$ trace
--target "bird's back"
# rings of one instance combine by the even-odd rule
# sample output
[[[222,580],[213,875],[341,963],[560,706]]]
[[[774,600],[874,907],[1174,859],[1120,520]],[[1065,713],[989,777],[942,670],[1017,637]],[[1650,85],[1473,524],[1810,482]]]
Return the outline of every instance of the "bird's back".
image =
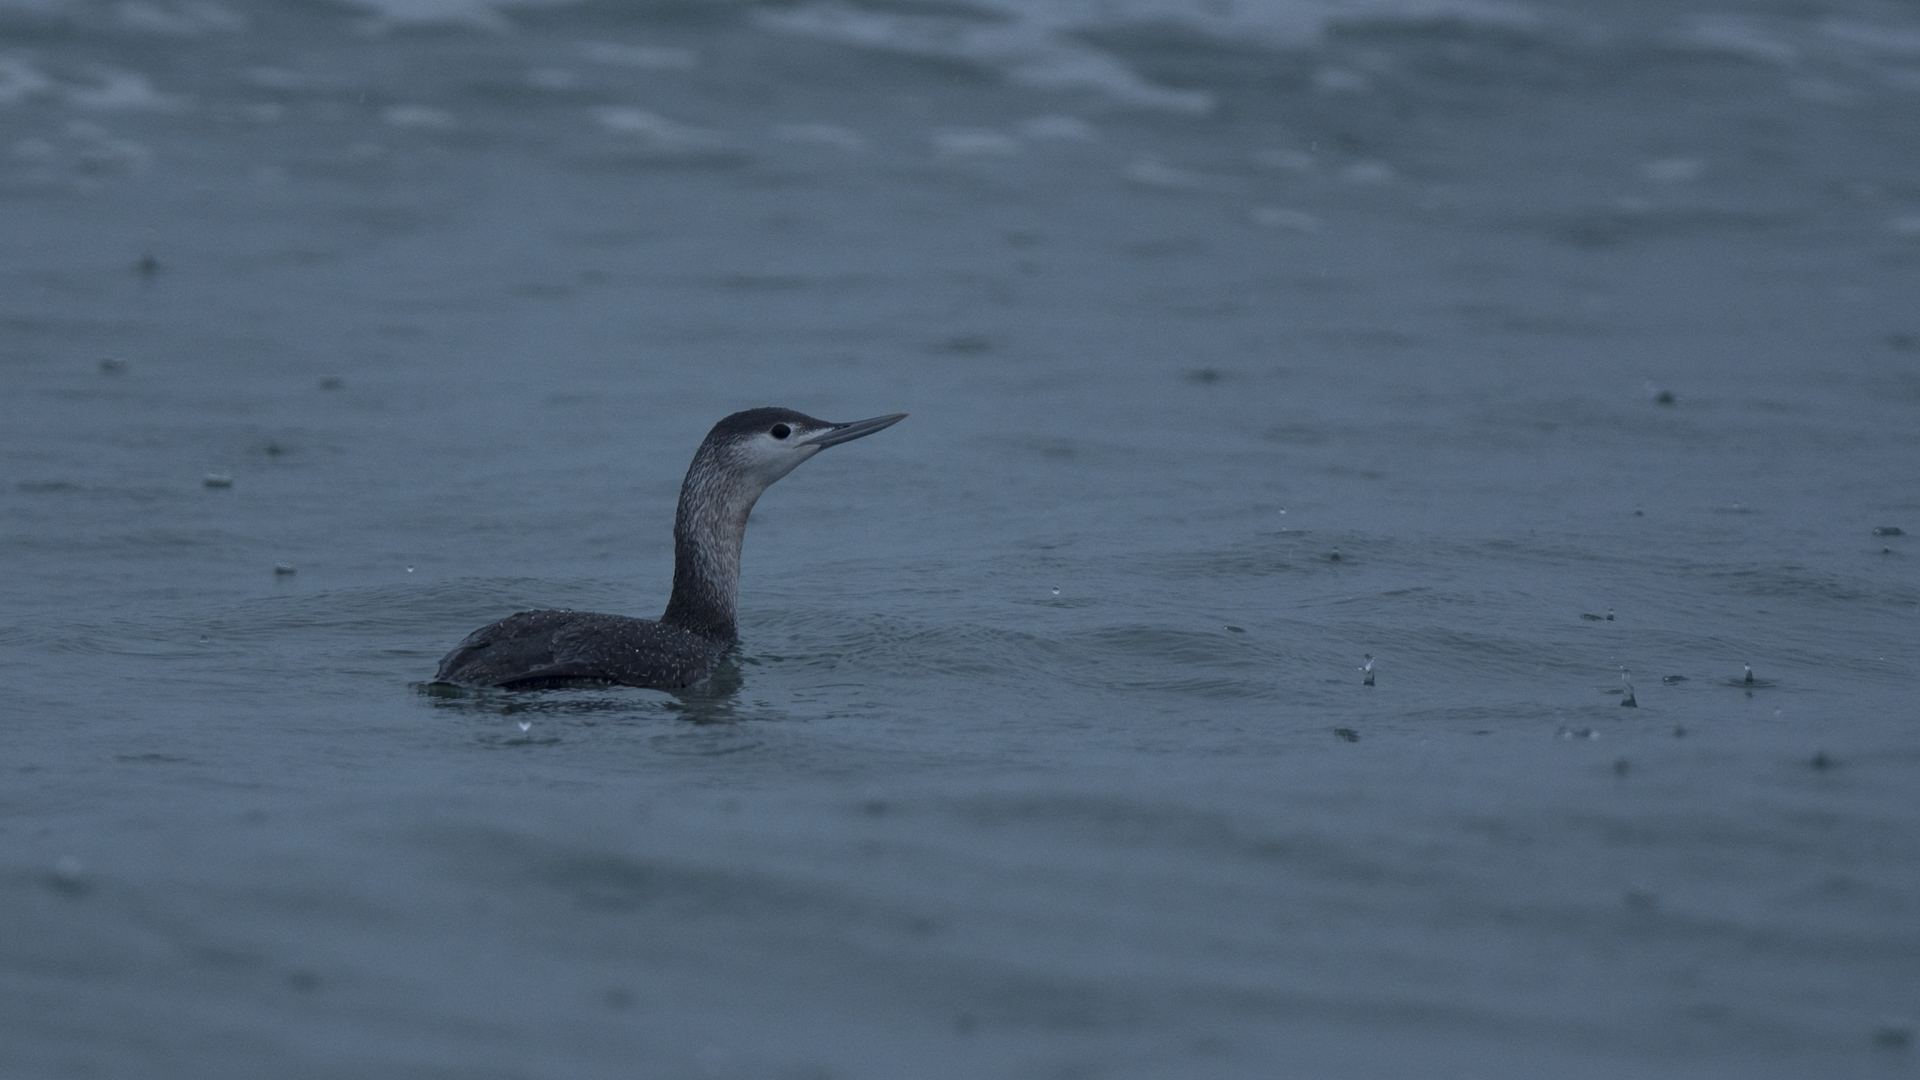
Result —
[[[731,643],[651,620],[570,610],[521,611],[473,632],[442,659],[434,682],[519,689],[575,685],[624,685],[656,689],[678,689],[705,679]]]

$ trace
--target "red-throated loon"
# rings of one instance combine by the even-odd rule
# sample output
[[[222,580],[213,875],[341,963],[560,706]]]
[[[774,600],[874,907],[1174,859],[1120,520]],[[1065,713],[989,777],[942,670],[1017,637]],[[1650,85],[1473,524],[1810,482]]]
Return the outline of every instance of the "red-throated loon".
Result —
[[[675,520],[675,570],[670,601],[659,621],[569,610],[522,611],[473,632],[440,661],[435,683],[527,689],[585,685],[625,685],[657,689],[682,688],[705,680],[737,638],[735,612],[741,552],[748,516],[756,501],[769,486],[822,449],[875,433],[901,420],[907,414],[892,414],[846,424],[831,423],[783,408],[759,408],[732,414],[716,424],[699,446],[683,482]]]

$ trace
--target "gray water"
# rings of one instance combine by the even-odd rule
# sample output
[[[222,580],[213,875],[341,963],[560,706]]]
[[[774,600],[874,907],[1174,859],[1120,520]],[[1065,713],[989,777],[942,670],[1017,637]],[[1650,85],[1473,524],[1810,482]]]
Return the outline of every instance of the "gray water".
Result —
[[[1920,12],[1897,2],[1563,3],[999,0],[991,4],[311,2],[0,2],[0,1072],[9,1077],[1898,1077],[1920,1072],[1920,104]],[[675,492],[694,445],[721,415],[776,404],[841,421],[906,410],[905,423],[822,455],[767,493],[748,533],[737,666],[699,690],[435,694],[437,658],[472,628],[526,606],[657,614],[666,601]]]

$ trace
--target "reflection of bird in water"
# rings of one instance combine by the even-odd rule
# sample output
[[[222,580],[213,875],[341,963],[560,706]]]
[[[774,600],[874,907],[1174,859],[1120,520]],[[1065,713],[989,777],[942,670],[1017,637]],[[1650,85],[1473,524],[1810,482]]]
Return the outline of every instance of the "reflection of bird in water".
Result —
[[[744,533],[751,507],[768,487],[822,449],[878,432],[906,416],[895,414],[839,425],[786,409],[761,408],[732,414],[715,425],[696,452],[682,487],[675,522],[675,572],[670,602],[659,620],[565,610],[522,611],[473,632],[442,659],[434,683],[526,689],[589,685],[625,685],[658,689],[682,688],[704,680],[737,638],[734,613]]]

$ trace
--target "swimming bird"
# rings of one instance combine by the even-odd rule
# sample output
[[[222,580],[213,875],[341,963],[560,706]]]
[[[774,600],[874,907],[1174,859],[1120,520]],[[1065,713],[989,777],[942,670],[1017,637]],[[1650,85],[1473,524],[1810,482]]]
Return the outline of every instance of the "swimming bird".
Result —
[[[567,610],[521,611],[471,633],[441,660],[434,683],[524,689],[590,685],[623,685],[656,689],[678,689],[703,681],[737,640],[736,596],[744,534],[750,510],[769,486],[823,449],[879,432],[906,417],[902,412],[850,423],[831,423],[785,408],[758,408],[731,414],[714,425],[699,447],[683,481],[675,518],[675,568],[670,602],[659,620]]]

